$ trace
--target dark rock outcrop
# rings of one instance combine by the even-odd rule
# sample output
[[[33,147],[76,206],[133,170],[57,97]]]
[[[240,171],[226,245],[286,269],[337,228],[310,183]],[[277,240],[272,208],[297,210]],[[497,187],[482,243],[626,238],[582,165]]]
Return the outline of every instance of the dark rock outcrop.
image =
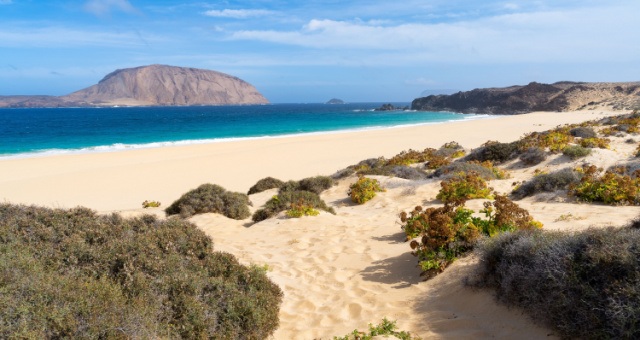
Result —
[[[236,77],[215,71],[162,65],[152,65],[118,70],[107,75],[97,84],[65,96],[16,96],[0,97],[0,107],[49,107],[90,106],[174,106],[207,105],[260,104],[265,104],[269,101],[258,92],[254,86]]]
[[[463,113],[505,114],[519,114],[537,111],[567,111],[599,106],[610,106],[614,109],[629,109],[640,105],[640,83],[593,83],[559,82],[552,84],[544,84],[533,82],[525,86],[514,86],[503,88],[493,88],[479,89],[447,95],[433,95],[416,99],[412,103],[411,108],[415,110],[432,111],[447,111]]]
[[[380,107],[373,110],[376,111],[404,111],[409,110],[409,107],[408,106],[402,107],[397,107],[389,103],[388,104],[384,104]]]

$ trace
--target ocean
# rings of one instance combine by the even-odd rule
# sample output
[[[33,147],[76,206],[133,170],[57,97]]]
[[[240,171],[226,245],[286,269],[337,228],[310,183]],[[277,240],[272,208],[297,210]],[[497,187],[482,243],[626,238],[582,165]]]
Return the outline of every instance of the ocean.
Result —
[[[104,152],[129,149],[216,142],[233,140],[263,138],[318,133],[388,128],[482,118],[487,116],[438,112],[408,111],[373,111],[383,103],[355,103],[351,104],[280,104],[237,106],[155,107],[71,108],[40,108],[0,109],[0,158],[33,157],[45,155],[73,153]],[[392,103],[404,107],[408,103]]]

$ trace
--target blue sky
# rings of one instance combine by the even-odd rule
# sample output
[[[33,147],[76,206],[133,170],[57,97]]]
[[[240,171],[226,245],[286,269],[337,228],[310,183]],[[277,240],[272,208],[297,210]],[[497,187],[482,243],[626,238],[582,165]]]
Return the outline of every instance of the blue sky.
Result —
[[[376,101],[410,101],[426,91],[457,90],[563,80],[586,81],[640,81],[640,19],[640,0],[601,1],[581,0],[498,1],[428,0],[377,1],[296,1],[274,0],[233,1],[39,0],[0,0],[0,95],[31,94],[63,95],[97,83],[106,74],[116,69],[152,64],[163,64],[210,69],[234,75],[252,83],[273,103],[323,102],[335,97],[351,102]]]

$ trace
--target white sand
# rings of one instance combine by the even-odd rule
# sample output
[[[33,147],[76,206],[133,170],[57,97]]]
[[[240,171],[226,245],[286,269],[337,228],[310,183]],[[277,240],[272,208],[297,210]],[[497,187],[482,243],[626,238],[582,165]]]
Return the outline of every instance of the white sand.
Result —
[[[366,329],[368,323],[378,323],[385,317],[397,321],[398,326],[424,338],[473,339],[482,338],[552,338],[550,330],[535,325],[520,311],[497,304],[489,291],[475,291],[463,286],[461,280],[474,268],[475,258],[462,258],[436,278],[423,283],[400,227],[398,214],[419,205],[439,205],[435,198],[440,182],[432,180],[417,183],[395,178],[377,177],[388,190],[360,207],[350,203],[346,193],[353,178],[346,179],[322,194],[323,199],[337,210],[337,216],[322,212],[320,216],[295,219],[275,218],[250,226],[250,220],[236,221],[215,214],[195,215],[191,220],[213,238],[216,249],[233,253],[243,262],[270,266],[269,275],[285,292],[276,339],[330,339],[336,335],[342,336],[356,328]],[[468,148],[476,147],[488,140],[514,141],[526,132],[547,130],[561,124],[580,122],[614,114],[610,112],[588,111],[563,113],[542,113],[397,129],[234,142],[105,153],[6,160],[0,161],[0,198],[10,202],[62,207],[82,205],[104,212],[117,210],[129,215],[141,213],[140,205],[143,200],[159,200],[166,206],[186,191],[206,182],[219,184],[230,190],[246,192],[259,178],[271,176],[285,180],[317,175],[327,175],[366,158],[394,155],[405,149],[436,148],[449,141],[456,141]],[[639,214],[638,207],[614,207],[566,202],[563,196],[543,195],[516,202],[551,229],[579,229],[594,225],[620,225]],[[512,171],[513,179],[490,182],[500,192],[510,192],[512,182],[530,177],[535,168],[548,170],[580,164],[556,156],[535,167]],[[619,139],[610,150],[599,150],[587,160],[607,166],[631,157],[633,148]],[[276,192],[272,190],[251,196],[255,210]],[[477,210],[482,203],[474,200],[467,205]],[[143,211],[162,215],[161,208]]]

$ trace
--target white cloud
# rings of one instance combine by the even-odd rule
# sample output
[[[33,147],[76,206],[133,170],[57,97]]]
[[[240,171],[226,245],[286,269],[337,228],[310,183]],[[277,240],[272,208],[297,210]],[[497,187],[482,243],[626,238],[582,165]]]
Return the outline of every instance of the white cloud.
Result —
[[[119,47],[124,48],[146,46],[147,41],[159,41],[163,38],[151,35],[145,35],[143,40],[138,32],[112,32],[102,31],[80,30],[63,27],[52,26],[37,28],[14,27],[10,29],[0,29],[0,46],[9,47],[35,47],[56,48],[86,46],[96,46]]]
[[[276,13],[276,12],[268,10],[252,9],[242,9],[238,10],[230,9],[225,9],[223,10],[210,10],[203,12],[206,16],[226,18],[240,19],[244,19],[252,17],[262,17],[272,15]]]
[[[0,5],[5,5],[12,4],[12,0],[0,0]]]
[[[640,31],[640,23],[634,14],[640,12],[640,2],[620,6],[612,5],[579,9],[507,14],[473,20],[464,20],[440,23],[405,23],[394,25],[384,22],[354,20],[346,21],[323,19],[312,19],[299,29],[286,31],[266,30],[248,30],[231,32],[227,39],[234,40],[256,40],[323,50],[327,53],[338,53],[347,50],[354,56],[362,56],[368,60],[379,57],[382,52],[389,53],[402,60],[429,62],[462,62],[471,63],[502,62],[590,62],[595,61],[636,60],[640,59],[640,45],[631,43],[635,40],[635,32]]]
[[[112,10],[119,10],[123,12],[130,13],[136,13],[137,11],[129,2],[128,0],[90,0],[85,3],[84,8],[87,11],[95,15],[100,16],[105,16],[110,14]]]

